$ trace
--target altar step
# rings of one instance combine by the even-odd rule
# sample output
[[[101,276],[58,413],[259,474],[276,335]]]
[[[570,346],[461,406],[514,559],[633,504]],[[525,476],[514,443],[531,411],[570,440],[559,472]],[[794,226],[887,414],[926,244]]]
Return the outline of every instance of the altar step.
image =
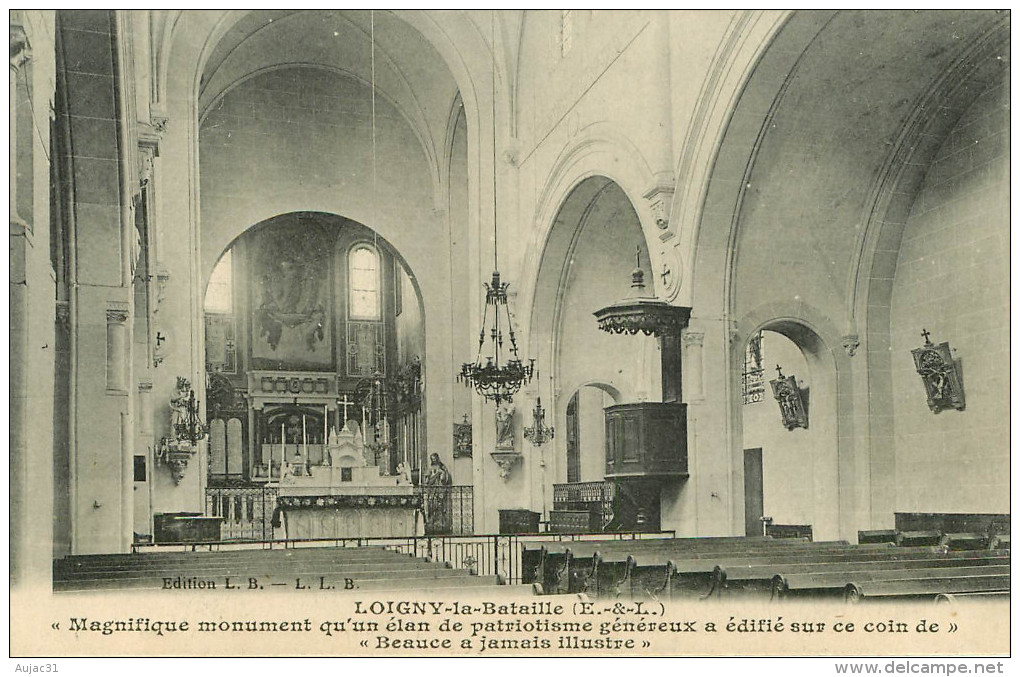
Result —
[[[343,592],[398,590],[412,589],[426,591],[437,589],[494,586],[501,582],[494,576],[476,576],[471,570],[450,568],[446,563],[429,561],[381,548],[317,548],[305,550],[262,550],[203,553],[162,553],[98,555],[67,557],[54,562],[54,591],[65,592],[131,590],[191,591],[196,590],[257,589],[265,590],[313,589]]]
[[[251,562],[292,563],[307,562],[338,562],[367,564],[401,561],[414,561],[410,556],[381,548],[311,548],[304,550],[264,550],[181,553],[154,553],[132,554],[94,555],[68,557],[55,561],[55,570],[64,573],[105,570],[127,569],[162,568],[178,566],[214,566],[225,563],[233,565]]]

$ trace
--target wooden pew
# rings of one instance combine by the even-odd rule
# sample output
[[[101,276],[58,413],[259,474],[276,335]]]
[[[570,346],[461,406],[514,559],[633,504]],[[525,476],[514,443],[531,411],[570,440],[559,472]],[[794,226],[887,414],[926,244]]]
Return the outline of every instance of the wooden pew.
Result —
[[[889,543],[895,544],[897,541],[897,531],[894,529],[882,529],[878,530],[864,530],[858,531],[858,544]]]
[[[781,571],[783,566],[814,565],[842,566],[849,562],[931,560],[943,557],[943,549],[937,547],[895,548],[887,544],[883,546],[832,546],[813,550],[800,548],[792,550],[761,550],[753,552],[731,552],[645,553],[625,558],[609,555],[600,557],[597,566],[597,582],[589,591],[604,595],[629,594],[658,596],[670,595],[703,597],[722,592],[735,581],[756,582],[759,589],[769,592],[772,577]],[[950,558],[982,558],[1009,553],[963,553],[949,553]],[[665,589],[665,580],[675,576],[669,589]]]
[[[851,546],[844,541],[822,542],[814,543],[803,541],[777,540],[765,539],[760,541],[713,543],[709,542],[672,544],[662,543],[652,547],[636,548],[607,548],[603,549],[579,548],[576,554],[568,550],[564,567],[569,574],[570,592],[592,592],[602,595],[617,595],[628,586],[632,586],[631,576],[635,568],[640,568],[641,577],[650,576],[662,587],[668,574],[662,569],[669,561],[680,559],[707,559],[716,560],[726,556],[752,556],[757,554],[842,552]],[[650,589],[643,582],[644,589]],[[647,572],[648,567],[655,571]]]
[[[569,541],[535,541],[522,544],[522,581],[526,583],[538,583],[549,591],[555,591],[560,587],[560,583],[566,581],[566,565],[576,552],[578,558],[590,558],[596,550],[608,551],[619,549],[641,549],[669,543],[679,546],[686,543],[711,543],[717,545],[733,543],[735,548],[750,542],[771,541],[772,539],[763,536],[759,537],[659,538],[614,540]]]
[[[627,540],[615,541],[581,541],[546,543],[540,558],[536,578],[547,592],[583,592],[585,582],[591,577],[588,572],[594,563],[593,558],[596,553],[616,553],[647,552],[663,548],[670,551],[683,550],[708,550],[729,549],[740,550],[759,545],[781,544],[784,548],[808,542],[791,540],[778,541],[763,536],[759,537],[723,537]]]
[[[954,605],[970,603],[1009,602],[1010,594],[1008,591],[998,591],[994,592],[948,593],[941,593],[935,596],[935,603],[938,605],[947,604]]]
[[[876,579],[865,582],[850,582],[844,589],[844,599],[849,603],[856,603],[867,600],[901,598],[929,598],[933,599],[939,595],[972,595],[978,593],[1008,594],[1010,587],[1009,567],[989,567],[998,571],[988,571],[970,574],[935,577],[920,575],[915,578],[900,578]]]
[[[768,547],[727,551],[677,552],[664,551],[639,553],[624,559],[613,555],[601,556],[596,566],[597,583],[595,589],[600,594],[618,595],[628,591],[631,595],[646,596],[709,596],[718,591],[718,583],[725,583],[727,568],[764,563],[833,561],[840,562],[849,557],[871,557],[878,553],[891,552],[894,548],[887,544],[861,547],[838,542],[788,548]],[[925,549],[927,555],[932,549]]]
[[[1008,555],[988,553],[944,553],[932,548],[890,548],[882,550],[862,550],[852,545],[845,553],[806,553],[798,557],[776,557],[766,555],[742,559],[718,560],[716,566],[710,570],[706,562],[678,561],[673,563],[673,574],[676,579],[670,591],[672,595],[686,595],[699,594],[704,597],[729,593],[775,597],[783,594],[787,575],[831,571],[864,570],[876,568],[899,570],[914,568],[937,568],[969,565],[1008,564]]]
[[[897,545],[903,547],[909,547],[929,545],[939,545],[941,538],[941,533],[936,530],[919,530],[917,531],[903,531],[897,532]]]
[[[984,533],[968,532],[960,533],[943,533],[941,538],[940,543],[952,551],[963,550],[980,550],[987,549],[992,538]]]

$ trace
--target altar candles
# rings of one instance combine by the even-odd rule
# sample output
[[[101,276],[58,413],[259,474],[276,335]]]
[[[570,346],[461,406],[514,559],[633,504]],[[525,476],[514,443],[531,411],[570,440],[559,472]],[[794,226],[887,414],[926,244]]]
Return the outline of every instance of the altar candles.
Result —
[[[302,413],[302,444],[305,458],[307,458],[307,441],[306,420],[306,416]]]
[[[328,438],[328,409],[327,405],[324,405],[323,430],[323,434],[322,443],[324,447],[327,444]]]

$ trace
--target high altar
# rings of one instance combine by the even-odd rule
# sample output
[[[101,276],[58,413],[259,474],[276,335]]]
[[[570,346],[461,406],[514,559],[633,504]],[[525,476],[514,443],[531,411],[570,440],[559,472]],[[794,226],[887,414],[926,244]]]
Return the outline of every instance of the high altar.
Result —
[[[277,505],[281,510],[282,525],[287,539],[363,537],[394,537],[424,534],[420,496],[415,493],[409,477],[398,475],[384,475],[375,463],[375,454],[367,449],[357,421],[348,420],[341,431],[332,430],[320,460],[313,461],[299,453],[283,463]]]

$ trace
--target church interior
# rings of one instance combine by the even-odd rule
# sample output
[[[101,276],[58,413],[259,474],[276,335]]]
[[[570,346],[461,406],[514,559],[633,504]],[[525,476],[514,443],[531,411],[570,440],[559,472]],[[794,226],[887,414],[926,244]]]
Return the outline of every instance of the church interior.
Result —
[[[666,550],[798,561],[773,591],[817,590],[830,579],[846,596],[1003,595],[1009,582],[1009,11],[317,10],[253,10],[15,10],[10,13],[10,573],[12,585],[67,589],[146,585],[145,576],[118,579],[111,563],[165,560],[212,579],[226,553],[272,573],[298,565],[283,554],[332,571],[398,571],[401,586],[530,583],[548,592],[637,589],[663,577],[676,595],[701,586],[705,572]],[[876,570],[870,587],[836,575],[855,557]],[[656,548],[636,570],[631,555],[646,540]],[[393,549],[416,556],[413,575],[393,560]],[[380,574],[366,586],[398,585]]]

